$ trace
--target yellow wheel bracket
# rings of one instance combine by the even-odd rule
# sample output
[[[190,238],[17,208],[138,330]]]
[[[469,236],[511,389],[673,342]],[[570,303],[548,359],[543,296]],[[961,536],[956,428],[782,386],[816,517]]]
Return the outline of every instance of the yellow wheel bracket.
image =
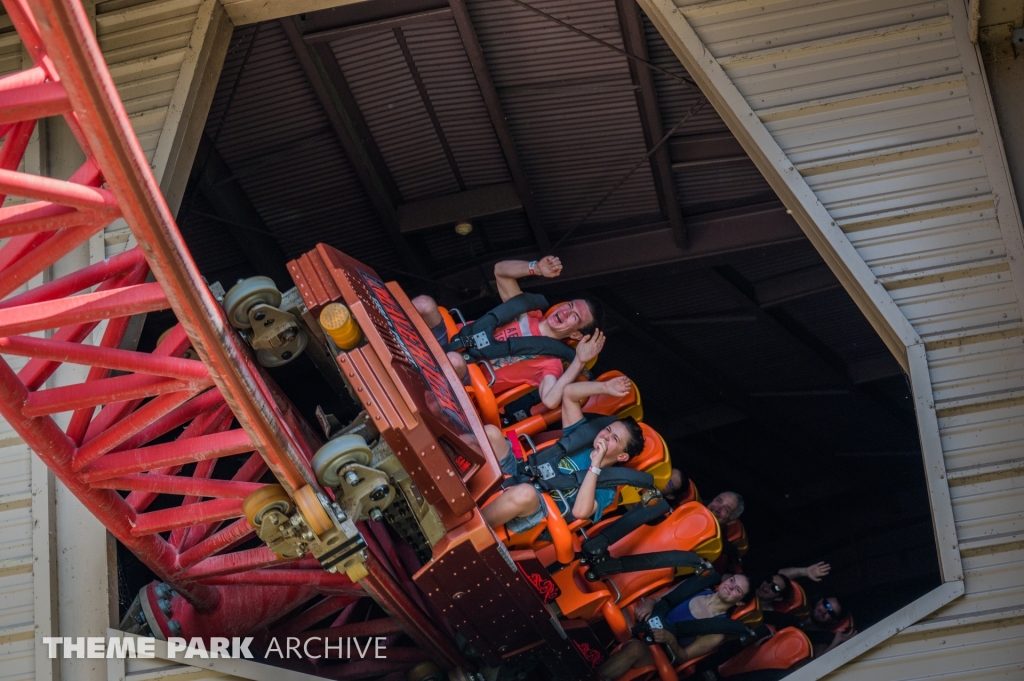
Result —
[[[350,580],[355,583],[368,576],[368,571],[363,563],[358,563],[351,566],[347,569],[346,573]]]

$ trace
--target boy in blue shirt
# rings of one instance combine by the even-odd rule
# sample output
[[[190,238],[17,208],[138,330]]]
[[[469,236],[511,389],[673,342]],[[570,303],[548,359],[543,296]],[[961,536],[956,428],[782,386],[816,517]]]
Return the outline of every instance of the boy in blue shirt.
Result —
[[[597,434],[590,446],[563,457],[558,463],[559,470],[564,473],[588,470],[579,489],[563,491],[561,497],[554,495],[557,504],[567,503],[574,518],[588,518],[596,522],[600,517],[602,509],[611,504],[615,497],[616,489],[597,488],[598,477],[602,468],[624,463],[641,451],[644,445],[643,433],[634,419],[628,417],[612,423]],[[521,533],[539,524],[545,518],[547,510],[541,499],[540,492],[531,482],[508,487],[499,497],[482,509],[483,518],[493,527],[505,526],[510,534]],[[610,381],[572,383],[564,389],[562,399],[563,438],[584,422],[582,405],[591,395],[606,394],[621,398],[628,395],[631,388],[629,378],[618,377]],[[492,426],[485,426],[490,443],[496,453],[505,452],[499,462],[504,472],[509,475],[516,475],[516,461],[508,442],[500,430]]]

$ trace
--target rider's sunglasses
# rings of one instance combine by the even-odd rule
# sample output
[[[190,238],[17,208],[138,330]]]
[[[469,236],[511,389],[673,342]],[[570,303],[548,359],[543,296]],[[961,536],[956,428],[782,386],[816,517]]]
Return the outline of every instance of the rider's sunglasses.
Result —
[[[822,602],[824,607],[829,614],[830,618],[836,618],[836,613],[834,609],[829,602],[826,600]]]

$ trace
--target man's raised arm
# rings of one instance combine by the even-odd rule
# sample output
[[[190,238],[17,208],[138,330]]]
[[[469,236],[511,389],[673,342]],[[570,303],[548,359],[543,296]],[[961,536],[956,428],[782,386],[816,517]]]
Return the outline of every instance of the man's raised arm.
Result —
[[[560,260],[554,256],[546,256],[539,260],[530,262],[518,260],[501,261],[495,264],[494,269],[495,280],[498,292],[503,302],[508,300],[522,293],[518,279],[528,276],[535,275],[547,278],[553,278],[560,275],[562,268]]]

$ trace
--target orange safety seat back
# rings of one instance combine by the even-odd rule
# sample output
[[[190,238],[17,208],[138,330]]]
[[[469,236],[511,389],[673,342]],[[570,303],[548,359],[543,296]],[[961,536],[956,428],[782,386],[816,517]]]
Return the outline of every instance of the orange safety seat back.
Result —
[[[763,612],[758,598],[754,596],[746,603],[738,606],[730,613],[730,617],[735,620],[741,621],[753,630],[763,623]]]
[[[790,614],[801,619],[806,618],[809,614],[810,610],[805,590],[794,580],[789,580],[792,588],[790,595],[785,599],[774,604],[773,607],[776,612],[786,614]]]
[[[718,673],[725,678],[743,673],[769,669],[786,670],[799,662],[813,656],[813,647],[808,637],[796,627],[787,627],[743,650],[731,659],[719,666]]]
[[[644,423],[639,423],[644,437],[644,446],[640,453],[631,458],[625,465],[629,468],[642,471],[648,471],[665,460],[668,450],[661,436],[651,427]]]
[[[632,388],[630,393],[623,397],[618,397],[607,395],[596,395],[589,398],[584,407],[585,412],[606,415],[616,415],[620,418],[631,416],[639,422],[643,420],[643,411],[642,402],[639,390],[635,383],[631,382]],[[625,375],[621,372],[613,369],[600,375],[595,380],[601,382],[605,382]]]
[[[615,557],[674,550],[693,551],[706,560],[712,561],[721,550],[720,530],[717,521],[709,510],[701,504],[689,503],[680,506],[673,511],[666,520],[654,526],[644,525],[609,547],[610,554]],[[671,567],[660,569],[611,575],[604,580],[611,592],[619,594],[618,605],[623,607],[673,581],[677,571]]]
[[[535,551],[543,549],[549,542],[540,538],[544,530],[548,529],[559,562],[569,563],[577,548],[571,538],[580,530],[591,525],[590,519],[577,519],[567,522],[564,516],[565,509],[559,500],[547,493],[543,493],[549,512],[547,517],[538,525],[527,532],[509,536],[503,541],[509,548],[529,548]],[[631,468],[637,468],[636,461],[643,459],[649,445],[654,453],[646,456],[652,461],[659,451],[663,451],[662,458],[667,458],[667,450],[662,439],[648,426],[641,423],[641,428],[645,430],[645,450],[629,461],[626,465]],[[641,501],[635,488],[620,487],[611,504],[601,510],[602,522],[617,511],[625,490],[632,490],[637,502]],[[702,542],[715,539],[706,532],[696,532],[694,536],[700,536]],[[552,445],[554,440],[537,446],[537,451],[541,451]],[[549,511],[553,506],[558,512],[553,514]],[[719,541],[716,553],[721,551],[721,546]],[[659,483],[658,477],[655,477],[655,485]],[[714,547],[704,547],[705,551]]]
[[[489,424],[500,428],[500,417],[495,398],[480,367],[473,363],[468,363],[467,368],[469,383],[465,388],[484,424]]]
[[[691,478],[688,482],[688,488],[686,494],[681,498],[680,503],[681,504],[693,502],[701,503],[701,498],[698,490],[693,480]]]
[[[663,646],[659,645],[653,645],[649,647],[654,659],[653,665],[629,669],[626,673],[616,679],[616,681],[653,681],[656,677],[664,681],[676,681],[676,673]],[[635,621],[635,603],[626,608],[629,617],[628,622],[631,626]],[[661,597],[670,590],[666,588],[661,590],[655,595]]]
[[[852,614],[847,613],[827,630],[836,633],[854,628],[854,620]]]
[[[552,578],[562,593],[555,599],[562,616],[572,619],[579,619],[590,620],[599,615],[603,605],[608,601],[613,599],[613,594],[599,582],[593,583],[586,580],[583,576],[585,569],[580,564],[580,560],[575,560],[563,569],[552,573]]]
[[[506,391],[497,396],[496,399],[499,408],[503,410],[510,403],[523,397],[533,391],[539,388],[531,384],[523,384],[519,386]]]
[[[562,508],[546,493],[542,493],[541,498],[547,509],[547,516],[534,527],[522,533],[510,534],[504,526],[497,533],[498,539],[510,549],[530,549],[536,551],[540,551],[550,545],[554,546],[554,559],[564,564],[572,562],[575,556],[575,545],[573,541],[570,526],[561,515]],[[549,532],[550,540],[540,538],[545,531]],[[552,564],[549,559],[544,565]]]
[[[655,664],[629,669],[621,676],[614,681],[652,681],[659,678],[663,681],[675,681],[677,677],[671,662],[663,646],[657,644],[649,646]],[[632,608],[630,608],[630,623],[634,620],[632,616]]]
[[[571,566],[557,572],[552,576],[563,593],[558,600],[562,613],[570,617],[590,618],[596,616],[609,599],[616,608],[628,608],[639,599],[672,585],[677,576],[675,568],[663,568],[612,575],[597,582],[590,582],[583,577],[587,569],[576,560]],[[655,526],[642,526],[611,546],[608,552],[615,557],[671,550],[690,550],[711,545],[721,549],[718,524],[711,513],[701,504],[689,504],[678,507],[665,521]],[[594,528],[592,535],[615,519],[602,519]],[[550,549],[541,548],[538,557],[551,558]],[[553,524],[565,521],[561,518],[555,518]],[[714,556],[701,554],[709,561]]]
[[[438,306],[438,312],[439,312],[446,329],[447,336],[449,340],[456,335],[458,331],[462,326],[460,323],[456,322],[448,310],[444,307]]]
[[[726,538],[737,550],[739,556],[743,557],[749,549],[749,541],[743,523],[739,520],[734,520],[727,524],[724,531]]]

